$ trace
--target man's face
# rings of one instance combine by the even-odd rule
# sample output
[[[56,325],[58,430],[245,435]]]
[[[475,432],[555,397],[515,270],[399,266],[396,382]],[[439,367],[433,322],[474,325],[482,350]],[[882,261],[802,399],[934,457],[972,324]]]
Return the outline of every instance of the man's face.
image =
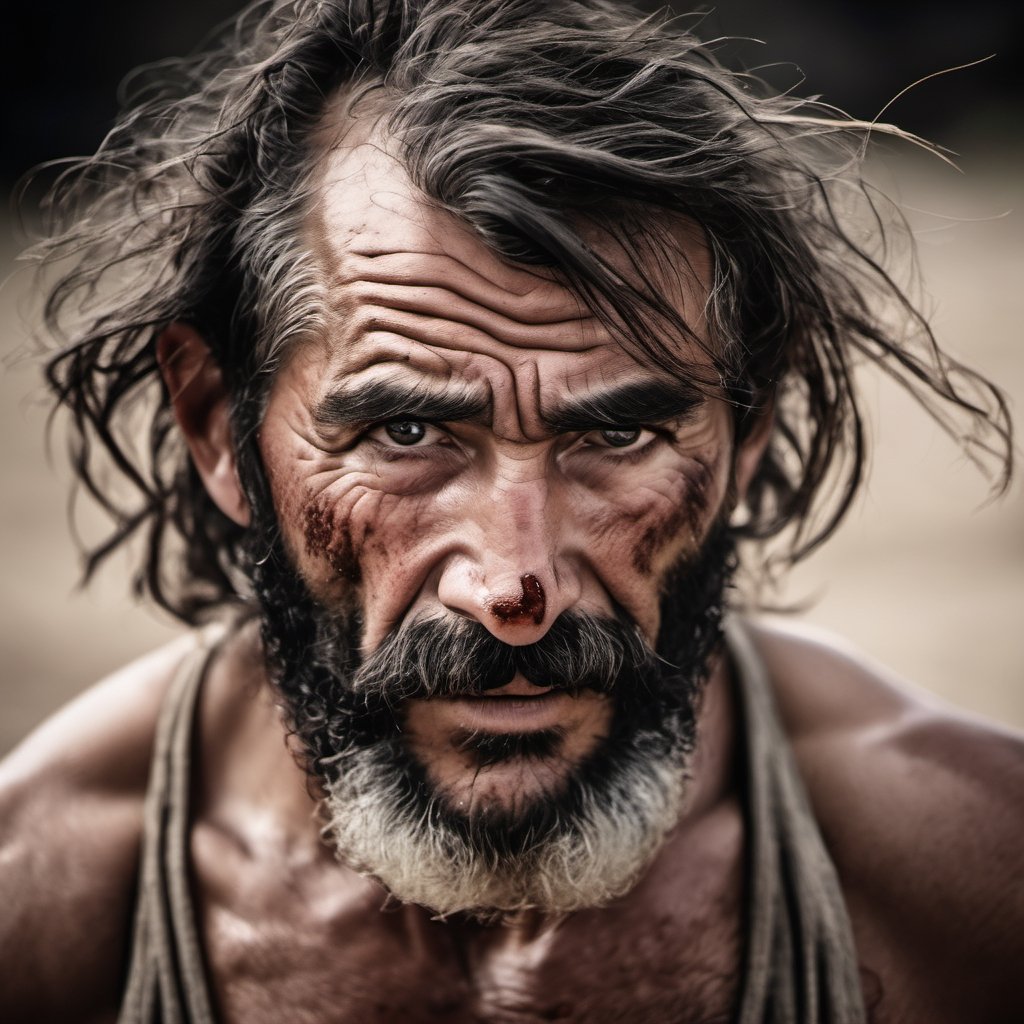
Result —
[[[402,168],[379,147],[361,145],[332,154],[308,231],[324,276],[327,319],[322,338],[298,346],[273,383],[259,442],[287,554],[319,610],[358,625],[358,658],[366,658],[415,623],[468,623],[514,648],[543,641],[555,623],[577,618],[630,623],[652,647],[659,634],[668,580],[678,566],[698,562],[714,523],[722,522],[732,469],[732,419],[725,401],[705,397],[635,360],[552,274],[505,264],[453,218],[418,199]],[[616,702],[609,693],[515,672],[510,681],[481,680],[476,693],[404,699],[395,709],[405,753],[452,813],[509,819],[557,796],[615,730]],[[680,232],[680,245],[696,274],[660,282],[688,323],[700,332],[708,261],[698,239]],[[697,369],[708,362],[695,348],[691,354]],[[608,258],[618,258],[613,245],[603,241]]]

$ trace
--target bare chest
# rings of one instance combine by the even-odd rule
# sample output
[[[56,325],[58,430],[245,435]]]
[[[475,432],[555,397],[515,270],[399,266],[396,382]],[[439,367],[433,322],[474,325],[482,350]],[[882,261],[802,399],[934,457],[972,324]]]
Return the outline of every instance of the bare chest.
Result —
[[[351,944],[262,943],[259,949],[216,951],[212,964],[218,1003],[225,1021],[267,1022],[280,1020],[282,1007],[289,1007],[288,1019],[299,1024],[378,1021],[433,1022],[441,1019],[457,1024],[532,1024],[545,1021],[600,1022],[724,1022],[731,1019],[735,996],[732,979],[715,962],[662,956],[653,961],[630,954],[603,960],[597,948],[569,963],[536,965],[523,958],[503,958],[497,963],[468,965],[436,953],[423,959],[405,949],[386,950],[373,937],[360,940],[356,929]]]
[[[435,922],[416,907],[385,908],[380,890],[334,866],[292,871],[278,866],[274,887],[264,867],[233,863],[221,853],[213,865],[204,856],[197,859],[201,925],[215,1002],[223,1022],[279,1022],[283,1006],[294,1024],[389,1021],[465,1024],[528,1024],[550,1021],[600,1023],[633,1021],[708,1024],[732,1019],[740,961],[738,895],[733,877],[722,877],[682,905],[664,893],[657,907],[645,898],[644,885],[620,906],[581,913],[559,922],[484,927],[470,922]]]

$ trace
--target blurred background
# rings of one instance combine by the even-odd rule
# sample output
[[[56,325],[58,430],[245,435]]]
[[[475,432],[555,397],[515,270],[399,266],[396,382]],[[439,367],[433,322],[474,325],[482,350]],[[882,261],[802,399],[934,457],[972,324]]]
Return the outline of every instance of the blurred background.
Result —
[[[827,4],[806,0],[726,0],[705,12],[698,31],[703,38],[742,37],[722,45],[723,60],[758,72],[777,87],[814,95],[868,120],[892,102],[883,117],[956,153],[958,172],[938,162],[889,152],[882,183],[916,212],[924,286],[937,335],[946,348],[1002,385],[1019,413],[1024,397],[1024,214],[1023,7],[990,0],[965,6],[949,0],[834,0]],[[1018,481],[1002,501],[986,504],[987,485],[923,413],[885,381],[865,376],[875,448],[870,481],[840,534],[789,579],[782,598],[808,605],[799,618],[842,634],[896,674],[967,710],[1024,727],[1024,489]],[[127,563],[114,561],[87,592],[77,589],[78,556],[68,524],[69,479],[57,430],[49,459],[43,440],[46,410],[37,363],[25,356],[28,329],[19,318],[27,284],[15,273],[0,293],[0,474],[0,753],[59,705],[123,662],[175,635],[176,626],[127,595]],[[0,275],[11,275],[19,242],[8,195],[27,170],[40,162],[93,150],[116,115],[118,82],[135,66],[188,52],[240,6],[230,0],[179,0],[173,5],[130,0],[6,4],[0,54]],[[94,534],[98,519],[82,505],[81,530]],[[983,63],[921,82],[902,95],[903,90],[929,75],[978,61]]]

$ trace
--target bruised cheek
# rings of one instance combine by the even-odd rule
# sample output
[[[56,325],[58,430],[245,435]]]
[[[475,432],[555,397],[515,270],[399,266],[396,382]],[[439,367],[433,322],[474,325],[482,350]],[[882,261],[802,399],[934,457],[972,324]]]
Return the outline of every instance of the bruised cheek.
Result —
[[[647,575],[673,561],[684,547],[692,551],[697,549],[710,518],[711,493],[714,481],[710,468],[702,463],[695,462],[683,475],[674,500],[670,499],[639,521],[639,532],[632,544],[632,563],[637,572]]]
[[[431,550],[436,546],[438,529],[429,496],[397,495],[360,486],[346,492],[331,487],[300,501],[291,516],[293,544],[298,549],[296,561],[315,599],[329,604],[351,600],[357,593],[367,626],[381,615],[387,618],[411,599],[431,567]]]
[[[660,480],[657,487],[649,486],[624,494],[618,499],[591,506],[587,524],[592,540],[592,551],[603,564],[608,574],[630,579],[634,585],[646,586],[644,582],[661,573],[683,553],[694,551],[700,544],[711,519],[715,497],[715,478],[712,463],[690,459],[685,467]]]
[[[362,579],[361,554],[366,542],[373,532],[372,522],[364,525],[358,548],[353,541],[351,524],[347,518],[338,523],[333,505],[326,497],[320,497],[309,502],[302,513],[304,542],[306,555],[329,568],[330,574],[352,584],[359,584]]]

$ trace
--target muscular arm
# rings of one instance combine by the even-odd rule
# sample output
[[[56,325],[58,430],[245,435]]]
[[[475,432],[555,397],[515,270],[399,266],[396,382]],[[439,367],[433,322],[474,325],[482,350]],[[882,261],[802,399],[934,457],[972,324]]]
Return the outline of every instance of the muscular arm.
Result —
[[[130,934],[144,797],[159,704],[176,667],[193,641],[187,637],[133,664],[83,694],[38,729],[0,765],[0,1018],[9,1024],[115,1020]]]
[[[1018,971],[1024,949],[1024,740],[1012,731],[962,715],[891,680],[884,671],[828,640],[774,629],[759,629],[755,637],[776,683],[779,706],[814,808],[845,891],[870,998],[878,1001],[877,1022],[1002,1024],[1024,1019],[1024,998]]]

